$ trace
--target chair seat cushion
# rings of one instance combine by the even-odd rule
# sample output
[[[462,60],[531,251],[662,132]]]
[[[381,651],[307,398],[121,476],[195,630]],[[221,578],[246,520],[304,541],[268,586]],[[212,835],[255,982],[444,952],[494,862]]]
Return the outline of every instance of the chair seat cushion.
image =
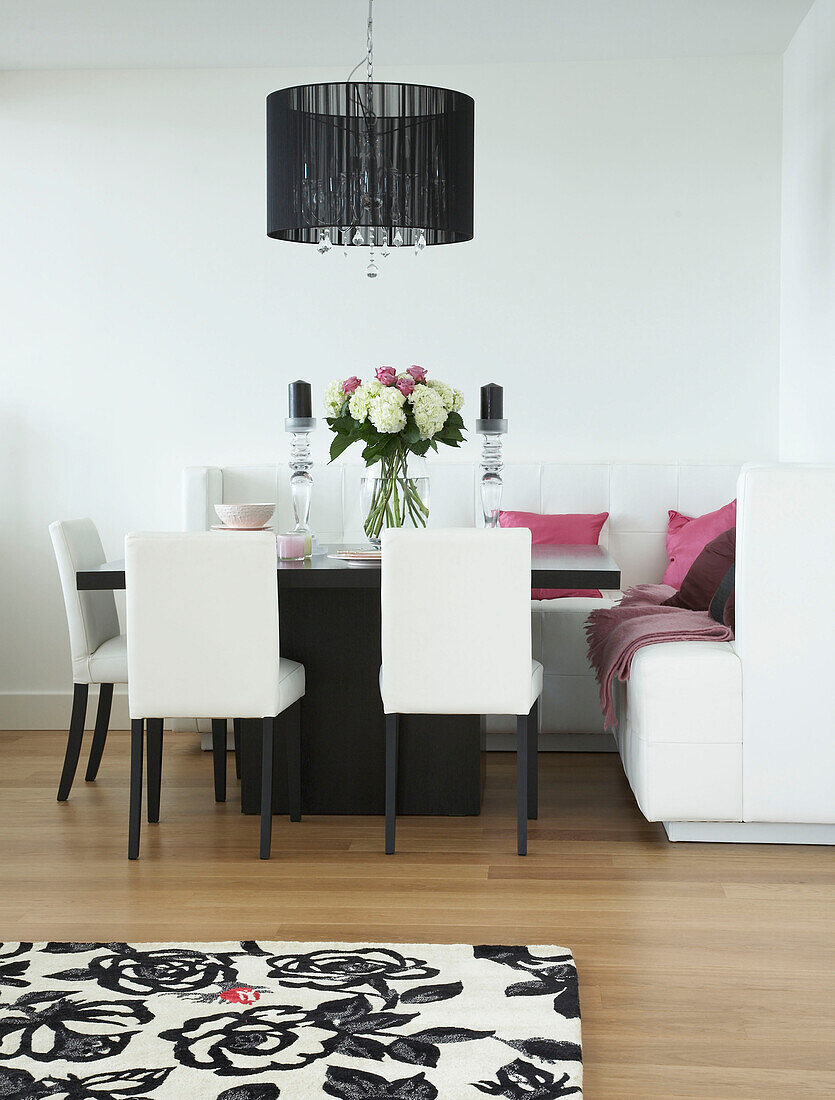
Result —
[[[128,679],[127,656],[127,642],[126,635],[120,634],[102,643],[88,658],[88,667],[90,682],[95,684],[110,683],[127,683]]]
[[[282,712],[305,695],[305,670],[303,664],[281,657],[279,663],[280,712]]]
[[[538,660],[532,660],[531,665],[530,695],[529,710],[541,695],[543,688],[543,666]],[[384,671],[381,666],[379,675],[379,679],[381,695],[385,698],[383,683],[383,675]],[[469,711],[461,713],[471,713]],[[427,713],[434,713],[430,711]]]
[[[530,706],[532,707],[542,693],[543,687],[543,665],[537,660],[532,661],[531,683]]]

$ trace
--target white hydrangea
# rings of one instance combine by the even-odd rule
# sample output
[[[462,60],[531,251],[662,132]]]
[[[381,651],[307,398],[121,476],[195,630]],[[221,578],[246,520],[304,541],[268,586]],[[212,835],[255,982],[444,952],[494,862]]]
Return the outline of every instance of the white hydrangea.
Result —
[[[428,379],[425,384],[437,393],[440,397],[447,411],[451,411],[453,406],[454,398],[454,390],[448,384],[436,379]]]
[[[334,380],[327,385],[324,396],[324,404],[326,412],[326,416],[335,418],[341,415],[346,400],[342,390],[343,383],[342,380]]]
[[[409,397],[416,423],[422,439],[429,439],[442,429],[447,419],[448,411],[442,397],[436,388],[428,385],[418,385]]]
[[[368,407],[368,415],[369,419],[378,432],[390,434],[400,432],[406,425],[406,417],[403,407],[406,399],[395,387],[382,387],[370,403]]]
[[[380,392],[384,388],[380,382],[375,379],[371,379],[358,387],[351,396],[349,402],[349,410],[352,417],[360,423],[364,422],[368,416],[371,402]]]
[[[437,379],[429,379],[425,384],[436,392],[441,398],[447,411],[458,411],[462,408],[464,401],[464,397],[462,392]]]

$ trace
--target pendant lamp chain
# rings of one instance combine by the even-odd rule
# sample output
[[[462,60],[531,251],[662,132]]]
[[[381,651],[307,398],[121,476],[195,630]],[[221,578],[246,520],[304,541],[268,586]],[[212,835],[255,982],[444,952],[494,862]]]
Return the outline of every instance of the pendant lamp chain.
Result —
[[[369,9],[367,25],[367,81],[370,85],[373,80],[373,0],[369,0]]]
[[[376,167],[376,120],[373,103],[373,0],[369,0],[369,6],[367,26],[367,61],[366,106],[366,130],[368,154],[368,164],[366,170],[366,178],[369,183]],[[377,278],[378,270],[375,260],[376,228],[370,227],[368,233],[368,243],[370,247],[369,262],[366,271],[367,278]],[[367,201],[371,200],[372,195],[368,194]]]

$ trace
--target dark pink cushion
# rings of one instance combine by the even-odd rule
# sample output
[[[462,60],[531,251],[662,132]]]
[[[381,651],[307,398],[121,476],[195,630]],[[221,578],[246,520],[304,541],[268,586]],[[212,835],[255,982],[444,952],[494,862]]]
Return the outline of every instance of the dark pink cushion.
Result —
[[[532,545],[598,545],[600,532],[609,516],[608,512],[596,514],[570,514],[554,515],[517,511],[499,511],[499,523],[502,528],[526,527],[532,532]],[[600,590],[584,590],[532,589],[532,599],[541,600],[579,596],[584,597],[601,597]]]
[[[710,541],[694,561],[681,584],[680,589],[662,603],[662,606],[671,606],[698,611],[709,611],[713,599],[721,582],[735,562],[735,548],[736,528],[731,528]]]
[[[691,566],[707,544],[723,532],[736,525],[736,499],[722,508],[699,517],[689,517],[675,510],[670,510],[666,544],[669,563],[661,582],[679,588]]]

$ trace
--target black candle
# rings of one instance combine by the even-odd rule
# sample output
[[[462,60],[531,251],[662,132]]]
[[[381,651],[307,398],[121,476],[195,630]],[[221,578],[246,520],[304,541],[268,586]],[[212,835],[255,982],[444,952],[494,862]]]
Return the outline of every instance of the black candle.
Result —
[[[481,387],[481,419],[488,420],[496,420],[503,419],[503,388],[495,383],[490,383]]]
[[[294,419],[308,419],[312,417],[312,396],[310,383],[300,380],[289,383],[289,418]]]

